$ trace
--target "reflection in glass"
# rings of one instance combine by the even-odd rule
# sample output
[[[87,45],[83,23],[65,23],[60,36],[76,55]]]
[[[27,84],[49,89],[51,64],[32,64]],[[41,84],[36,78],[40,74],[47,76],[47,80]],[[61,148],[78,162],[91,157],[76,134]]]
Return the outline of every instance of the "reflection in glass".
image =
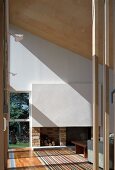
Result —
[[[28,119],[29,117],[29,93],[10,93],[10,119]]]
[[[29,147],[29,122],[10,122],[9,125],[9,147],[12,148],[28,147]]]

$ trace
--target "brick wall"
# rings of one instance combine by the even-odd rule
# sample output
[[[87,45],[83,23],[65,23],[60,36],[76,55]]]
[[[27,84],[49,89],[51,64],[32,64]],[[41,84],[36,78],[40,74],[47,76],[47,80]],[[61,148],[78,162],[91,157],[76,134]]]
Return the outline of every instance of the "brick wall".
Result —
[[[66,146],[66,128],[65,127],[61,127],[60,129],[59,127],[59,134],[60,146]]]
[[[37,147],[40,146],[40,128],[38,127],[33,127],[32,130],[32,145],[33,147]]]

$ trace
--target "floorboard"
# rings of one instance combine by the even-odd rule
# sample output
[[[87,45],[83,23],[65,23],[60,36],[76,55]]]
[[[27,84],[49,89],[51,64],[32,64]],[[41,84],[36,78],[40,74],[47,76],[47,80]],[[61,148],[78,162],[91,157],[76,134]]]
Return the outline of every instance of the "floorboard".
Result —
[[[7,166],[7,170],[86,170],[92,170],[92,164],[89,163],[86,158],[83,157],[83,155],[79,155],[75,154],[75,152],[70,149],[66,148],[59,148],[57,149],[39,149],[35,150],[27,149],[13,149],[8,151],[8,157]]]

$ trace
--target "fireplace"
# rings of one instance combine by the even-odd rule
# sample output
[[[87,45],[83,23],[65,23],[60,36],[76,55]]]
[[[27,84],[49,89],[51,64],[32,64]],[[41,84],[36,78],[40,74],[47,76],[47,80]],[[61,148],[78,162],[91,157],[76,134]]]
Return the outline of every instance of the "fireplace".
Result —
[[[32,130],[32,145],[33,147],[46,146],[66,146],[66,128],[64,127],[33,127]]]
[[[46,146],[67,146],[72,145],[71,141],[78,140],[86,140],[91,139],[91,127],[33,127],[32,130],[32,145],[33,147]]]
[[[59,128],[57,127],[53,128],[55,127],[49,127],[47,128],[44,127],[40,128],[40,146],[59,146]]]
[[[70,142],[73,141],[78,141],[82,140],[80,141],[91,139],[91,127],[67,127],[66,130],[66,144],[67,146],[72,145],[74,145]]]

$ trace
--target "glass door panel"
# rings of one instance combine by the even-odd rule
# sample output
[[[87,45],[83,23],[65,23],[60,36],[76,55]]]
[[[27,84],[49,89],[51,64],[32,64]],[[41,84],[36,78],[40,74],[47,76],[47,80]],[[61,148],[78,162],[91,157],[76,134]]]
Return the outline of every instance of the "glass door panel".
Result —
[[[16,148],[25,147],[29,147],[29,122],[10,122],[9,125],[9,148]]]
[[[20,148],[29,147],[30,145],[30,127],[29,110],[29,93],[16,93],[12,92],[14,93],[10,93],[10,113],[9,130],[9,148]]]
[[[29,93],[10,93],[10,119],[29,119]]]

